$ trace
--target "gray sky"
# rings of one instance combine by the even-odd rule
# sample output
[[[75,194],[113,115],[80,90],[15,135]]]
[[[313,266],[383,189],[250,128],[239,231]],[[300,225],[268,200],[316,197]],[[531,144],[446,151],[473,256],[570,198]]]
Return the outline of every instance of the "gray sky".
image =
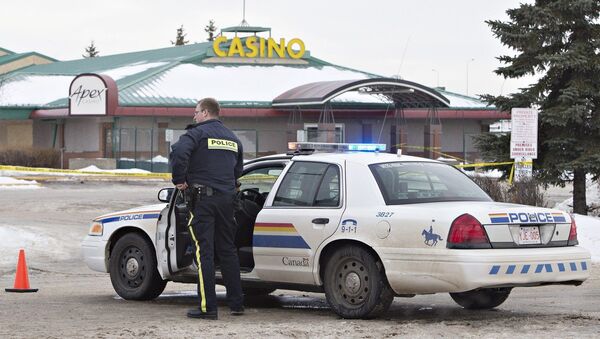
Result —
[[[507,94],[528,85],[533,79],[505,80],[492,72],[501,64],[495,58],[502,54],[514,54],[495,39],[484,21],[490,19],[507,20],[506,9],[518,7],[520,0],[469,0],[439,1],[372,0],[368,1],[348,0],[246,0],[246,20],[251,25],[272,27],[272,37],[290,39],[296,37],[302,39],[312,55],[332,63],[388,76],[399,74],[404,79],[432,86],[441,85],[450,91],[466,94],[468,69],[468,94]],[[242,19],[242,0],[201,1],[131,0],[75,1],[55,0],[3,1],[0,13],[0,47],[17,52],[35,51],[62,60],[78,59],[93,39],[102,56],[113,54],[167,47],[175,37],[177,28],[183,24],[189,42],[203,42],[207,36],[203,29],[210,19],[214,19],[218,28],[238,25]]]

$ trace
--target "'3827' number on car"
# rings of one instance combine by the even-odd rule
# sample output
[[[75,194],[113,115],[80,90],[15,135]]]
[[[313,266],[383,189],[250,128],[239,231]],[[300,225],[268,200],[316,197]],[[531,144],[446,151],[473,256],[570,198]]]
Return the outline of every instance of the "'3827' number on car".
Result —
[[[376,217],[381,218],[387,218],[391,217],[394,213],[395,212],[377,212]]]

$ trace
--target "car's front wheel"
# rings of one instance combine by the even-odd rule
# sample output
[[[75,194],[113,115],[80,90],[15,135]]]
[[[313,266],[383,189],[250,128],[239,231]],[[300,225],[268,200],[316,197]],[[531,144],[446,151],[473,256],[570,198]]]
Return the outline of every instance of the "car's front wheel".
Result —
[[[349,245],[336,250],[326,264],[324,275],[324,287],[327,300],[331,308],[339,315],[344,318],[370,318],[375,317],[387,311],[393,300],[394,294],[387,281],[382,263],[372,254],[362,247]]]
[[[111,253],[109,263],[109,269],[111,281],[114,288],[118,295],[127,300],[150,300],[159,296],[165,288],[167,282],[161,278],[157,268],[157,263],[154,249],[151,243],[141,235],[134,233],[129,233],[118,239]]]
[[[511,288],[492,288],[488,289],[480,289],[457,293],[450,293],[450,295],[455,302],[466,309],[490,309],[501,305],[508,297],[511,291]]]

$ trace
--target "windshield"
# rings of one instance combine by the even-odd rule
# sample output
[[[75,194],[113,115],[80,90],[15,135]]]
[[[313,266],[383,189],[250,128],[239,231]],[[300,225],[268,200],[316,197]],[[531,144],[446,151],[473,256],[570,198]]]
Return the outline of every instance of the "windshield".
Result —
[[[420,162],[393,162],[376,164],[369,166],[376,179],[387,205],[392,205],[431,202],[456,201],[492,201],[492,199],[469,178],[464,173],[453,167],[445,164]]]

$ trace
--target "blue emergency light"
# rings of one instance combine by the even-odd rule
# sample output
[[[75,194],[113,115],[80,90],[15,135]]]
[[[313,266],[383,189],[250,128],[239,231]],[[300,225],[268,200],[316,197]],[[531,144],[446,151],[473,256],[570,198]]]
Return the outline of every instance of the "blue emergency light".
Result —
[[[287,144],[290,151],[308,151],[331,152],[380,152],[386,150],[386,145],[384,144],[353,143],[329,143],[307,142],[291,142]]]

